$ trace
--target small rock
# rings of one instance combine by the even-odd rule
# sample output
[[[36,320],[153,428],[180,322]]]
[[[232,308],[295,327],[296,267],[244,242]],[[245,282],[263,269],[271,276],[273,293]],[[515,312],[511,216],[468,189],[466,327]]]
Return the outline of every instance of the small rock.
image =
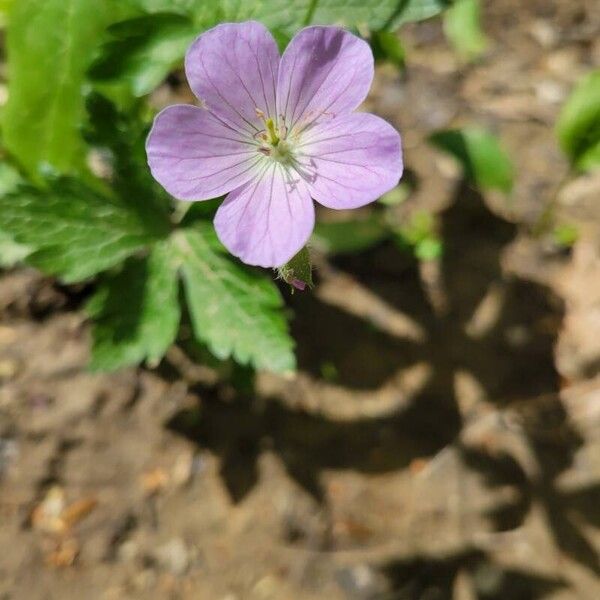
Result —
[[[181,487],[187,485],[191,479],[193,474],[194,460],[194,455],[190,452],[184,452],[178,456],[173,467],[171,476],[173,484],[178,487]]]
[[[349,598],[353,598],[359,600],[373,598],[380,594],[384,593],[386,586],[383,576],[375,572],[372,568],[365,564],[361,564],[354,567],[341,569],[336,572],[336,579],[341,588],[347,593]]]
[[[157,548],[154,553],[154,557],[159,567],[175,575],[180,576],[186,573],[189,566],[189,551],[184,541],[180,538],[174,538],[165,544]]]
[[[4,359],[0,361],[0,380],[9,380],[15,377],[19,370],[19,364],[16,360],[10,359]]]
[[[153,495],[158,493],[164,489],[169,483],[169,474],[163,469],[158,467],[142,473],[140,480],[141,486],[147,495]]]

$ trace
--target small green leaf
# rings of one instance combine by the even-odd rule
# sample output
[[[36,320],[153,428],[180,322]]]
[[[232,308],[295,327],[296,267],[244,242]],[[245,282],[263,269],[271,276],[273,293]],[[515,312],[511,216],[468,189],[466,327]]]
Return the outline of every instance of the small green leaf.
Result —
[[[441,240],[437,238],[427,238],[420,241],[415,247],[415,256],[422,261],[429,261],[438,259],[443,254],[443,244]]]
[[[11,11],[7,37],[9,84],[9,99],[2,115],[4,142],[7,148],[32,176],[39,177],[42,170],[49,169],[59,173],[72,173],[84,171],[86,155],[80,131],[84,116],[83,87],[85,74],[100,36],[112,16],[102,0],[18,0]]]
[[[600,165],[600,69],[589,73],[577,86],[562,109],[557,125],[557,133],[561,147],[574,166],[580,170],[587,171]]]
[[[404,68],[405,56],[405,51],[398,35],[392,32],[382,30],[373,32],[370,39],[373,52],[375,59],[389,62],[400,68]]]
[[[482,189],[497,189],[507,193],[511,191],[513,183],[513,165],[506,153],[502,149],[496,137],[487,131],[477,128],[466,128],[458,130],[448,130],[436,132],[430,137],[430,141],[439,148],[454,156],[462,165],[466,177],[475,185]]]
[[[447,37],[458,54],[462,58],[469,61],[475,60],[486,50],[488,43],[486,36],[482,30],[480,21],[481,15],[481,6],[479,0],[456,0],[454,4],[448,9],[444,16],[444,30]]]
[[[118,23],[110,27],[108,32],[112,39],[104,45],[99,56],[90,69],[90,76],[97,81],[109,82],[122,81],[127,82],[135,96],[142,96],[150,92],[162,82],[168,74],[182,59],[188,47],[198,33],[190,19],[179,14],[158,13],[139,17]]]
[[[160,360],[176,337],[180,319],[177,268],[168,243],[163,242],[156,245],[147,257],[128,259],[118,273],[107,275],[86,307],[89,316],[93,318],[91,369],[98,371],[107,371],[133,365],[147,359],[151,364]]]
[[[334,254],[340,254],[360,252],[368,249],[380,243],[390,237],[391,233],[383,222],[375,214],[368,218],[344,221],[321,222],[316,225],[311,242],[314,247],[322,251]]]
[[[575,225],[567,223],[563,223],[557,225],[552,232],[553,239],[556,245],[563,248],[571,248],[576,243],[580,236],[579,230]]]
[[[75,181],[65,179],[54,183],[49,190],[40,190],[29,187],[21,187],[12,193],[0,197],[0,229],[12,236],[17,242],[32,248],[33,253],[27,257],[27,262],[49,274],[56,275],[67,282],[80,281],[118,264],[127,257],[168,234],[168,224],[157,220],[154,215],[135,210],[117,199],[106,197]]]
[[[235,263],[215,249],[204,235],[212,226],[202,227],[198,225],[192,229],[182,230],[176,234],[175,242],[179,251],[183,278],[190,315],[195,335],[219,358],[224,359],[231,356],[239,363],[252,365],[256,368],[279,372],[289,372],[295,369],[293,342],[289,335],[282,309],[282,298],[273,282]]]
[[[379,198],[380,203],[386,206],[396,206],[402,204],[409,198],[412,191],[412,185],[406,181],[401,181],[397,186]]]
[[[313,288],[312,267],[310,253],[306,245],[289,261],[282,267],[278,269],[280,278],[292,287],[292,293],[295,289],[304,290],[306,286]]]
[[[432,214],[426,211],[418,211],[412,215],[408,222],[403,224],[395,229],[395,243],[403,250],[411,250],[418,259],[423,261],[434,260],[440,257],[443,251],[443,244],[437,232],[436,222]]]

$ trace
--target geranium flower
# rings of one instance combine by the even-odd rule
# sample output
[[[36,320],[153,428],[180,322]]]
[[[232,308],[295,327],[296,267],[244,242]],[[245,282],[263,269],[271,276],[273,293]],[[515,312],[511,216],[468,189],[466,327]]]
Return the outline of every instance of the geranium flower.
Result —
[[[148,162],[154,178],[175,198],[188,201],[205,200],[228,194],[216,213],[214,222],[218,236],[231,253],[250,265],[280,267],[292,258],[308,241],[316,221],[313,200],[332,209],[351,209],[370,203],[396,185],[403,171],[399,133],[386,122],[373,114],[352,113],[367,96],[373,77],[373,56],[367,42],[337,27],[311,27],[301,30],[292,40],[281,57],[271,33],[259,22],[221,24],[199,36],[187,52],[184,68],[192,90],[203,106],[171,105],[158,114],[147,141]]]

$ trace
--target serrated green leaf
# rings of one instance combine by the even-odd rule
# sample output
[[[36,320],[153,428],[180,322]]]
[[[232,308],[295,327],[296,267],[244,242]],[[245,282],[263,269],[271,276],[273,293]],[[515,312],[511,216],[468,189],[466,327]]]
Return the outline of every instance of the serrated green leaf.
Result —
[[[463,129],[439,131],[430,136],[430,141],[439,148],[447,152],[456,158],[463,168],[466,177],[475,185],[482,189],[497,189],[507,193],[512,189],[514,168],[507,154],[501,148],[498,140],[493,134],[478,128],[473,127]]]
[[[406,23],[420,21],[436,15],[449,5],[449,0],[317,0],[313,18],[311,23],[318,24],[335,24],[349,27],[366,26],[373,30],[396,28]]]
[[[161,359],[176,338],[180,319],[177,266],[168,243],[163,242],[156,245],[147,257],[128,259],[118,273],[106,276],[86,307],[89,316],[93,318],[91,369],[97,371],[108,371],[134,365],[147,359],[151,364]]]
[[[150,218],[166,221],[172,204],[172,199],[160,185],[152,177],[148,168],[145,142],[148,131],[148,124],[141,116],[137,106],[132,107],[127,113],[119,112],[114,104],[99,94],[93,93],[86,98],[86,106],[90,121],[84,135],[90,145],[102,151],[103,157],[109,164],[112,172],[110,182],[113,189],[123,201]]]
[[[90,76],[97,81],[122,81],[127,82],[135,96],[143,96],[159,85],[171,69],[181,61],[187,49],[198,33],[192,21],[184,16],[172,13],[157,13],[134,18],[121,22],[109,28],[108,32],[112,39],[104,45],[99,56],[90,69]]]
[[[481,14],[481,9],[480,0],[456,0],[454,3],[444,15],[444,30],[447,37],[458,54],[465,60],[473,60],[480,56],[486,49],[488,42],[480,24]]]
[[[557,125],[557,133],[561,147],[574,166],[583,171],[600,166],[600,69],[589,73],[577,86],[562,109]]]
[[[11,267],[24,259],[31,250],[24,245],[17,243],[12,235],[4,231],[0,230],[0,266],[5,267]],[[10,165],[4,162],[0,162],[0,197],[14,192],[19,186],[23,184],[23,179],[16,169]]]
[[[166,235],[168,231],[168,224],[156,219],[156,215],[136,210],[120,201],[104,196],[73,180],[61,180],[45,191],[23,186],[12,193],[0,197],[0,229],[13,236],[16,241],[32,248],[34,253],[27,257],[27,262],[49,274],[56,275],[66,282],[80,281],[118,264],[127,257]]]
[[[84,108],[82,90],[85,74],[100,36],[112,16],[103,0],[19,0],[11,11],[7,37],[9,84],[9,99],[2,115],[5,146],[35,178],[45,168],[61,173],[74,173],[85,169],[85,149],[79,132],[84,116]]]
[[[250,364],[256,368],[279,372],[289,372],[295,369],[293,342],[288,333],[286,320],[282,310],[282,298],[273,282],[233,262],[226,256],[216,251],[206,239],[205,234],[210,227],[202,228],[198,226],[192,229],[182,230],[176,235],[175,242],[179,251],[186,298],[195,335],[219,358],[224,359],[231,356],[240,364]]]
[[[137,97],[146,94],[162,81],[173,67],[182,61],[187,47],[201,32],[223,22],[236,22],[254,19],[262,22],[271,30],[282,50],[299,29],[310,24],[333,24],[355,29],[381,30],[408,22],[421,20],[439,13],[448,5],[449,0],[329,0],[221,0],[210,2],[203,0],[128,0],[126,6],[137,16],[111,27],[112,40],[107,43],[90,73],[98,81],[127,82]],[[401,47],[384,33],[378,31],[387,52],[397,63],[400,59]]]
[[[366,219],[360,219],[344,221],[322,222],[317,223],[310,244],[322,251],[334,254],[354,253],[366,250],[389,238],[391,234],[390,229],[374,214]]]

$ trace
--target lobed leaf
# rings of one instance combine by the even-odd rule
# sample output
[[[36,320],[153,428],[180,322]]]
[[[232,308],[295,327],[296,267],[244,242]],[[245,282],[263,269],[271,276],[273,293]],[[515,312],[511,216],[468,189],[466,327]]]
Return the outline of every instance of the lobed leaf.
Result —
[[[276,372],[289,372],[295,369],[293,342],[289,335],[285,317],[282,311],[282,298],[273,282],[233,262],[219,251],[219,247],[206,234],[213,228],[209,225],[179,231],[175,237],[175,244],[178,250],[189,312],[196,337],[207,345],[213,354],[222,359],[232,356],[237,362]]]
[[[119,272],[106,276],[86,307],[89,316],[93,318],[91,369],[98,371],[114,370],[139,363],[146,360],[152,363],[161,359],[176,338],[180,319],[177,267],[168,242],[161,242],[144,258],[129,258]]]
[[[76,181],[65,179],[56,182],[48,191],[23,186],[13,192],[0,197],[0,230],[10,234],[17,242],[32,248],[32,253],[27,258],[27,262],[45,272],[59,277],[66,282],[81,281],[118,264],[126,258],[167,234],[168,224],[156,218],[155,214],[136,210],[116,199],[105,196]]]
[[[194,38],[204,31],[222,22],[237,22],[251,19],[261,21],[270,29],[282,50],[294,34],[303,27],[310,24],[337,25],[355,29],[377,31],[378,42],[397,64],[402,61],[402,49],[397,40],[381,30],[397,27],[408,22],[423,20],[439,13],[449,5],[449,0],[217,0],[210,2],[203,0],[126,0],[126,6],[134,16],[128,20],[112,26],[109,31],[111,38],[103,47],[101,54],[91,69],[91,75],[98,81],[125,82],[137,97],[148,93],[163,80],[174,66],[182,62],[186,49]]]

